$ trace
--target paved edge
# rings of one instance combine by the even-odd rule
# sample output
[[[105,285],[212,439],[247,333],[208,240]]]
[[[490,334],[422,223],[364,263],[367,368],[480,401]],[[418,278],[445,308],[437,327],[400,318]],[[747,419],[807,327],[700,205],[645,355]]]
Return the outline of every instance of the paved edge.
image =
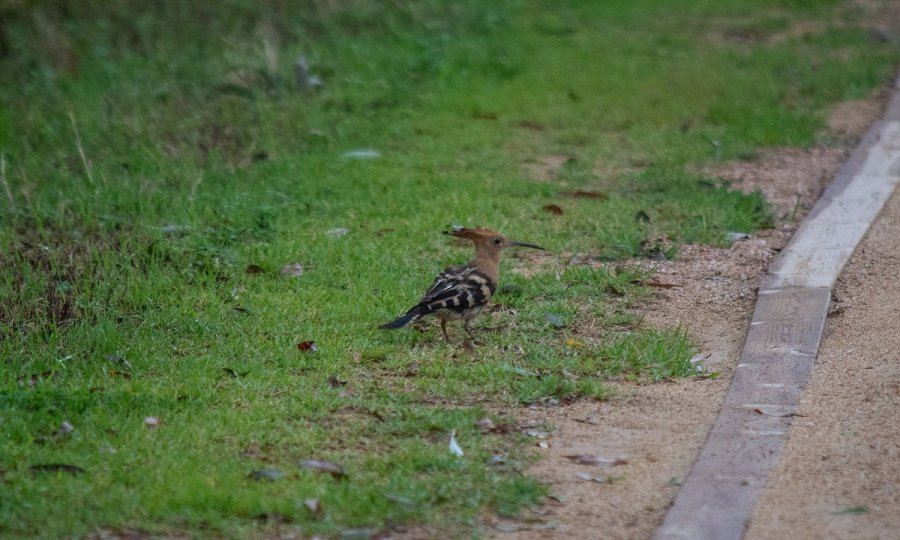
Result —
[[[874,123],[762,279],[755,308],[734,377],[705,444],[654,539],[706,539],[725,540],[742,538],[769,474],[778,461],[801,396],[811,374],[825,326],[833,284],[900,180],[900,77],[882,120]]]

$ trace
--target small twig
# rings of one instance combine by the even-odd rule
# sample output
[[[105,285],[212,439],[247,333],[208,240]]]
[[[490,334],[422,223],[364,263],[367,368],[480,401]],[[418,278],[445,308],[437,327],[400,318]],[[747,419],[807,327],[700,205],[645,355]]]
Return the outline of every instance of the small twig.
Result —
[[[88,181],[92,185],[94,184],[91,166],[85,154],[75,119],[74,113],[70,111],[69,114],[70,119],[73,129],[75,135],[77,148],[83,164]]]
[[[0,153],[0,183],[2,183],[8,199],[10,208],[10,214],[16,214],[16,208],[15,201],[6,179],[6,165],[5,154]]]

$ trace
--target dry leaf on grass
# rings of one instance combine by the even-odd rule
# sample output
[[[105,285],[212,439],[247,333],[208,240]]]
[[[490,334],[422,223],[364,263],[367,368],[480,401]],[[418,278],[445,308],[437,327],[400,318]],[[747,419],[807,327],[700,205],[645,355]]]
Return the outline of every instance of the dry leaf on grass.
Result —
[[[579,465],[598,466],[613,466],[624,465],[628,463],[626,460],[617,458],[607,458],[595,455],[568,455],[563,457]]]
[[[592,199],[605,200],[609,198],[607,194],[598,191],[582,190],[572,191],[560,192],[559,195],[561,196],[573,198],[587,198]]]
[[[455,430],[453,430],[450,435],[449,446],[449,452],[459,457],[463,457],[464,453],[459,445],[455,434]]]
[[[298,277],[302,276],[304,272],[304,268],[301,264],[297,262],[287,264],[280,269],[280,273],[282,276],[293,277]]]
[[[301,468],[318,472],[329,473],[335,478],[342,479],[347,476],[344,472],[342,466],[332,462],[317,460],[301,460],[298,464]]]

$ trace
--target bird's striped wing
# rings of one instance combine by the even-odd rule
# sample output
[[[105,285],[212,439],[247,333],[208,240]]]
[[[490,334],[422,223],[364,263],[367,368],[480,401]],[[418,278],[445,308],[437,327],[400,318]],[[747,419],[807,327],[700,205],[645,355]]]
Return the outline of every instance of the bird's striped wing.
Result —
[[[494,292],[495,286],[487,276],[474,267],[468,266],[457,266],[448,268],[438,275],[423,297],[419,304],[429,312],[447,309],[453,311],[462,312],[485,305]]]

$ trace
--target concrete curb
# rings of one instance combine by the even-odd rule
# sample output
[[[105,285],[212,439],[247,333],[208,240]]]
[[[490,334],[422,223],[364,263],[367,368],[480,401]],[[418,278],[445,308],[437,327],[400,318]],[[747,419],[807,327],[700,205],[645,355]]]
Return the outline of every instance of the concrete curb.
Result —
[[[658,540],[683,539],[740,539],[744,535],[760,494],[783,449],[801,394],[809,379],[824,331],[833,284],[900,180],[900,78],[882,120],[873,125],[761,281],[757,302],[737,367],[723,405],[698,458],[654,538]]]

